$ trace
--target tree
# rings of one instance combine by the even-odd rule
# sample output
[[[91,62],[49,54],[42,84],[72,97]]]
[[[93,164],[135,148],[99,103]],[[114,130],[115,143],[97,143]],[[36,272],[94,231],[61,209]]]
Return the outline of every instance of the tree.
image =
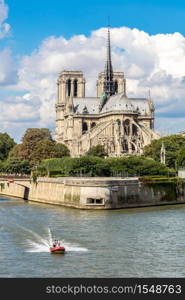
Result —
[[[152,158],[157,161],[160,161],[160,152],[162,144],[163,142],[166,150],[166,165],[170,168],[176,168],[177,158],[179,150],[180,149],[184,146],[185,146],[185,137],[180,135],[170,135],[172,136],[167,136],[162,138],[158,140],[153,140],[150,145],[144,147],[144,155]]]
[[[38,142],[35,146],[31,154],[30,155],[30,161],[35,165],[42,161],[41,160],[55,157],[55,145],[53,141],[45,139]]]
[[[13,159],[9,159],[4,163],[3,168],[3,172],[11,174],[29,174],[31,170],[31,167],[28,161],[24,160]]]
[[[15,145],[15,143],[13,139],[6,133],[0,133],[0,160],[5,160],[7,158],[10,151]]]
[[[173,176],[175,175],[175,170],[171,169],[170,169],[164,165],[150,158],[147,158],[135,156],[128,156],[130,157],[110,158],[106,159],[107,162],[110,166],[111,174],[114,176],[144,176],[148,175],[148,176],[152,175],[156,175]]]
[[[54,148],[55,143],[52,139],[49,129],[44,128],[38,129],[40,128],[30,128],[28,129],[27,129],[22,139],[22,144],[17,145],[11,150],[9,154],[9,158],[21,160],[21,159],[26,160],[27,160],[33,165],[38,160],[40,160],[38,151],[39,153],[38,147],[42,147],[42,153],[43,151],[47,152],[46,147],[47,149],[47,146],[51,148],[51,143]],[[42,141],[48,141],[43,145],[45,146],[37,145]],[[36,157],[35,159],[33,153],[35,153]],[[50,153],[52,149],[48,150]],[[52,152],[54,152],[53,148],[52,150]],[[54,157],[52,156],[48,155],[50,156],[48,157]],[[40,157],[42,157],[41,153]],[[49,142],[49,144],[46,143]]]
[[[18,144],[16,145],[11,149],[9,153],[8,158],[13,159],[24,159],[23,150],[23,144]]]
[[[86,154],[86,155],[91,156],[95,156],[103,158],[108,155],[105,150],[103,146],[101,145],[96,145],[98,146],[94,146],[91,148],[89,150]]]
[[[30,160],[32,155],[32,153],[39,142],[44,140],[51,141],[52,143],[52,138],[49,129],[45,128],[40,128],[42,129],[36,128],[30,128],[28,129],[27,129],[22,139],[22,146],[21,153],[25,159]]]
[[[54,157],[56,158],[60,158],[68,156],[70,156],[70,152],[68,148],[64,144],[58,143],[59,144],[55,144],[54,148],[55,152]]]
[[[0,161],[0,172],[4,172],[4,162]]]
[[[42,174],[52,175],[67,176],[110,176],[110,171],[109,173],[110,168],[108,165],[106,160],[98,157],[90,156],[82,156],[84,157],[74,158],[66,157],[60,158],[56,158],[43,160],[37,168],[41,175]]]
[[[175,170],[169,168],[159,162],[152,160],[154,159],[135,156],[115,158],[110,158],[104,159],[99,157],[91,156],[84,156],[77,158],[66,157],[60,158],[56,158],[43,160],[37,169],[40,175],[44,176],[109,176],[148,176],[152,175],[157,176],[167,176],[167,177],[175,175]]]
[[[31,129],[27,129],[22,139],[22,144],[17,145],[11,150],[9,154],[9,158],[14,159],[19,159],[28,160],[32,165],[33,166],[39,163],[41,160],[49,158],[55,158],[53,157],[59,158],[70,155],[69,149],[63,144],[56,144],[54,140],[52,138],[49,129],[41,128],[43,129],[33,128],[29,128]]]
[[[185,165],[185,146],[183,146],[179,151],[177,157],[177,161],[176,159],[177,163],[177,167],[179,168],[183,167],[184,169]]]

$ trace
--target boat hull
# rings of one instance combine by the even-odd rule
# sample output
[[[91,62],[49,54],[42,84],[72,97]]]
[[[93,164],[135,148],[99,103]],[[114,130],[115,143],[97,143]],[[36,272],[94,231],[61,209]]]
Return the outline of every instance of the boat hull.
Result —
[[[54,254],[64,254],[65,252],[65,248],[63,247],[51,247],[50,250],[51,253]]]

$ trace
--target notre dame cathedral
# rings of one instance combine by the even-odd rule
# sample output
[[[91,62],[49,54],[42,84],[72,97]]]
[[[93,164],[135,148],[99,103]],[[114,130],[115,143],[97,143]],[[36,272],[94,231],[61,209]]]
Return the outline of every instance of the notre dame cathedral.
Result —
[[[107,58],[104,71],[99,74],[97,82],[97,97],[85,97],[85,79],[81,71],[62,71],[57,82],[58,88],[58,97],[56,107],[56,125],[55,138],[58,143],[64,143],[69,149],[72,157],[78,157],[83,155],[92,147],[98,145],[103,145],[105,150],[109,156],[114,157],[133,154],[138,155],[142,154],[144,146],[150,143],[152,139],[157,139],[160,137],[154,130],[154,105],[150,95],[146,98],[128,98],[126,91],[126,80],[123,72],[113,72],[111,58],[110,31],[108,28]]]

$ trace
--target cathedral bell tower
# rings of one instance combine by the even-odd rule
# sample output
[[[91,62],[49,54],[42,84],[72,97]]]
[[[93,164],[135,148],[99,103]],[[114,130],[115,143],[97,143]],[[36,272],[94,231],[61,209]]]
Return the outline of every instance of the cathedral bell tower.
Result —
[[[85,80],[81,71],[64,71],[60,73],[58,81],[58,104],[62,103],[66,103],[66,99],[71,96],[74,97],[82,98],[85,97]]]
[[[56,109],[56,125],[55,138],[57,142],[63,142],[65,138],[66,135],[67,137],[66,127],[66,123],[65,121],[66,115],[70,115],[70,120],[71,118],[71,114],[73,113],[72,100],[74,98],[84,98],[85,96],[85,80],[82,72],[80,71],[67,71],[63,70],[59,75],[58,82],[57,80],[58,91]],[[71,126],[71,121],[70,123],[70,128]]]

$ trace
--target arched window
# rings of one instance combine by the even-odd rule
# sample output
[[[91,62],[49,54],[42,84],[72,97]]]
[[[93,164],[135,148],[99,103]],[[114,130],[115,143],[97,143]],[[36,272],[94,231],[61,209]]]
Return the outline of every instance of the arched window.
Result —
[[[94,128],[96,125],[96,123],[94,122],[91,123],[91,128]]]
[[[74,97],[77,97],[78,93],[78,81],[76,78],[74,81]]]
[[[115,123],[115,134],[120,135],[120,128],[121,122],[118,118]]]
[[[130,135],[130,120],[126,119],[123,123],[124,133],[126,135]]]
[[[118,93],[118,83],[116,79],[114,85],[115,83],[115,93]]]
[[[136,136],[137,136],[138,132],[138,129],[136,125],[134,124],[132,124],[132,134]]]
[[[136,150],[135,146],[132,142],[131,144],[132,152],[135,152]]]
[[[86,133],[84,132],[88,131],[88,126],[86,122],[83,122],[82,125],[82,133]]]
[[[71,81],[69,78],[66,82],[66,86],[67,90],[66,88],[67,92],[67,96],[70,96],[71,94]]]
[[[123,140],[123,145],[122,143],[123,149],[123,153],[127,153],[128,151],[128,144],[127,140]]]

